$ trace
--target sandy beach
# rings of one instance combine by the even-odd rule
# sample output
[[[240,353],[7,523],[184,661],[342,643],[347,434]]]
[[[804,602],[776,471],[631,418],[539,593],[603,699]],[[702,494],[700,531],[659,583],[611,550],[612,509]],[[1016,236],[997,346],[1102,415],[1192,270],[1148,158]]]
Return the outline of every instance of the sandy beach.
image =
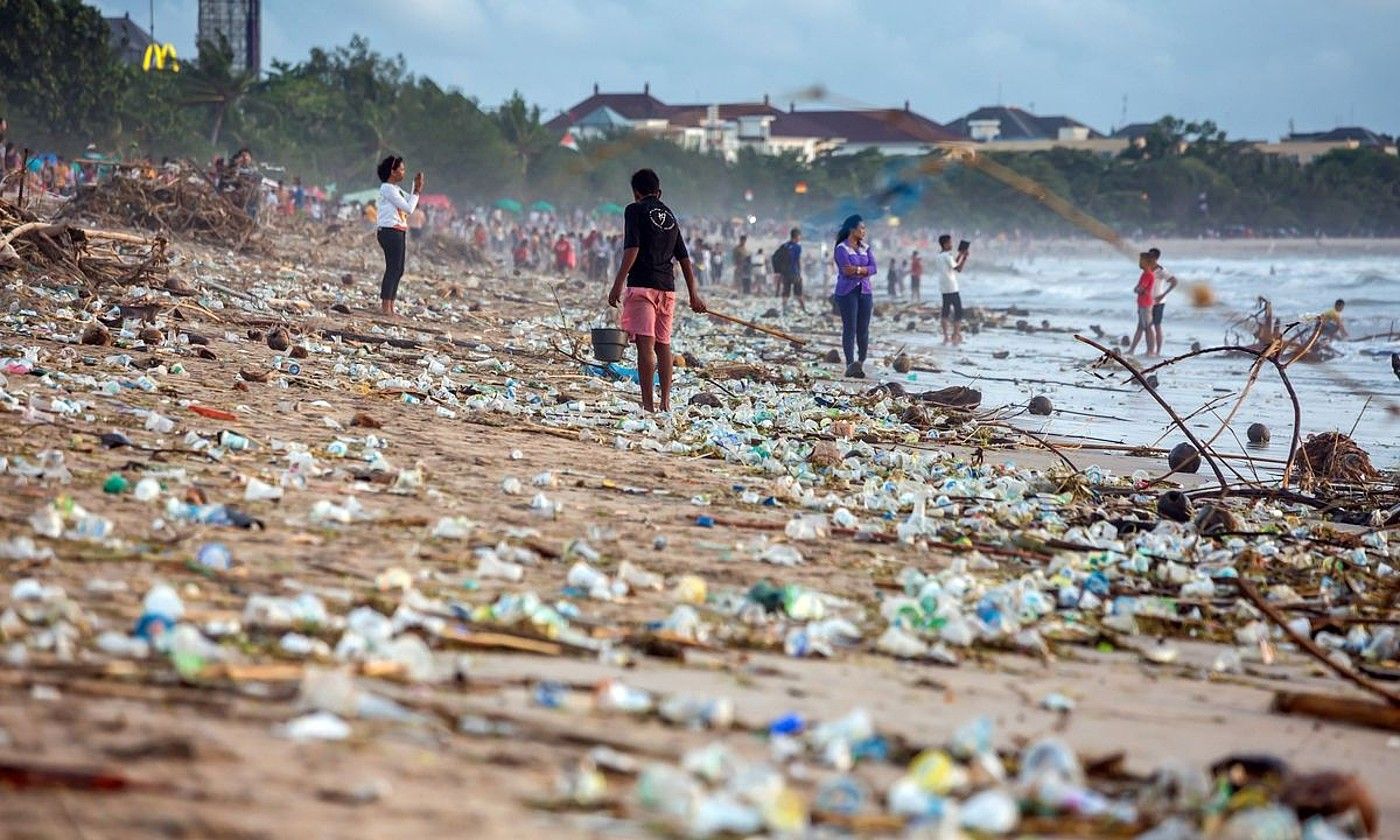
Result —
[[[956,648],[957,665],[881,653],[882,605],[903,593],[909,567],[929,576],[960,568],[980,588],[1098,555],[1018,542],[1007,499],[970,499],[944,532],[897,536],[910,513],[853,509],[860,524],[802,541],[784,530],[794,516],[843,509],[901,469],[890,458],[942,458],[950,477],[976,463],[987,477],[1067,480],[1062,460],[1014,431],[954,417],[911,426],[892,421],[907,403],[863,394],[884,380],[915,390],[967,384],[984,387],[983,410],[1027,398],[1040,387],[998,386],[934,371],[894,374],[885,360],[903,346],[926,368],[960,366],[881,318],[871,380],[845,381],[819,357],[835,344],[821,316],[782,322],[812,341],[802,350],[685,312],[675,345],[706,363],[679,371],[676,412],[656,427],[640,415],[635,386],[588,375],[580,364],[603,290],[451,260],[410,258],[401,321],[383,321],[369,312],[378,264],[367,233],[290,230],[267,235],[253,255],[177,241],[170,271],[198,290],[194,297],[107,289],[102,305],[145,298],[164,337],[150,345],[115,330],[116,347],[73,344],[88,316],[60,291],[10,281],[2,354],[65,376],[7,373],[14,410],[1,413],[5,541],[34,537],[39,553],[4,560],[8,586],[28,577],[61,590],[67,645],[38,640],[58,619],[6,624],[0,679],[0,764],[107,773],[112,781],[41,786],[0,796],[0,824],[10,837],[649,836],[683,830],[633,804],[638,769],[715,743],[753,762],[771,755],[770,722],[793,712],[817,723],[866,709],[894,756],[859,763],[852,774],[871,788],[863,833],[900,834],[901,823],[875,818],[910,749],[939,746],[974,718],[990,718],[992,747],[1008,756],[1046,736],[1064,740],[1104,789],[1134,800],[1155,768],[1174,761],[1203,769],[1229,754],[1271,754],[1300,770],[1356,773],[1375,797],[1383,837],[1400,825],[1400,773],[1394,733],[1270,712],[1280,689],[1367,699],[1275,631],[1267,644],[1240,642],[1236,631],[1257,618],[1228,585],[1124,633],[1091,614],[1040,623],[1038,651],[1003,640]],[[1120,478],[1057,501],[1045,490],[1033,516],[1053,513],[1071,525],[1154,516],[1153,492],[1137,493],[1120,477],[1165,471],[1160,456],[1128,456],[1071,438],[1080,421],[1064,414],[1047,426],[1013,418],[1025,430],[1055,435],[1078,470],[1094,464]],[[765,580],[834,596],[832,609],[863,631],[829,657],[784,655],[788,618],[745,624],[723,605]],[[158,652],[141,659],[98,650],[102,631],[130,632],[156,582],[168,583],[218,650],[184,673]],[[307,674],[350,674],[358,690],[396,703],[390,719],[348,714],[342,740],[294,741],[283,728],[313,708]],[[714,730],[595,706],[607,685],[733,701],[733,726]],[[1227,504],[1254,530],[1271,517],[1362,551],[1352,579],[1368,594],[1389,549],[1355,539],[1365,528],[1323,524],[1302,506],[1235,499]],[[334,653],[352,608],[373,608],[432,652],[425,679],[418,645],[353,658]],[[529,591],[565,608],[569,626],[603,651],[487,618],[502,595]],[[111,522],[111,535],[98,541],[36,536],[30,517],[62,497]],[[1303,615],[1321,620],[1319,568],[1238,564],[1264,587],[1289,583]],[[249,599],[316,594],[332,618],[317,625],[258,624]],[[567,580],[577,562],[615,576],[626,562],[662,578],[604,601]],[[263,524],[250,529],[182,521],[166,505],[195,497],[236,506]],[[796,459],[728,457],[712,435],[740,417],[758,431],[743,447],[806,447]],[[1010,327],[982,332],[965,352],[991,370],[986,354],[1007,347],[1032,371],[1037,344]],[[792,760],[788,782],[808,805],[840,771],[811,755]],[[1019,833],[1125,837],[1145,826],[1027,819]],[[557,784],[604,748],[606,792],[583,803]],[[251,480],[278,487],[299,444],[317,461],[276,500],[246,500]],[[1114,394],[1114,405],[1051,391],[1064,409],[1147,413],[1141,392]],[[1176,597],[1177,582],[1154,574],[1121,578],[1114,593]],[[102,490],[110,475],[159,477],[158,501]],[[519,582],[479,575],[480,548],[523,564]],[[296,373],[264,335],[280,325],[307,351]],[[62,453],[68,481],[21,474],[46,451]],[[211,541],[229,548],[231,568],[208,569],[194,555]],[[846,464],[797,469],[824,443]],[[786,567],[762,558],[775,545],[799,551],[802,563]],[[152,388],[99,389],[107,378],[133,383],[155,366]],[[1206,469],[1170,480],[1187,491],[1211,485]],[[213,359],[200,358],[179,333],[203,335]],[[720,409],[685,405],[699,391],[717,396]],[[115,430],[133,445],[107,449],[98,436]],[[149,411],[175,421],[170,431],[148,430]],[[704,631],[671,621],[689,605]],[[200,416],[191,405],[233,412],[232,421]],[[299,630],[311,652],[287,646],[287,631]],[[736,314],[760,317],[770,301],[755,301]],[[62,397],[84,402],[72,413],[51,404]],[[226,429],[251,445],[216,444]]]

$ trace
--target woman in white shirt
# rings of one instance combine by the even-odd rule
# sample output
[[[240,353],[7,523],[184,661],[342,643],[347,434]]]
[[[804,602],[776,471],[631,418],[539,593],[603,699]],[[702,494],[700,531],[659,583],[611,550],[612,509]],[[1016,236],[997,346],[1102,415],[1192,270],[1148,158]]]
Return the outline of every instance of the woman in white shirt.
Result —
[[[377,213],[377,240],[385,255],[385,270],[381,285],[381,311],[387,315],[396,315],[395,304],[398,286],[405,268],[406,244],[409,217],[417,207],[424,181],[423,172],[415,173],[410,196],[397,185],[404,179],[406,171],[402,157],[390,156],[380,162],[377,171],[381,185],[376,207]]]

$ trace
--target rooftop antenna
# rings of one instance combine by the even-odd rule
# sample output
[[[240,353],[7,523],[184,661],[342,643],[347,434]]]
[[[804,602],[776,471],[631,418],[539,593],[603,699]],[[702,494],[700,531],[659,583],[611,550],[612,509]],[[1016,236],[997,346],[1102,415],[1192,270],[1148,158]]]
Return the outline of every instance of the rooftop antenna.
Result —
[[[1120,126],[1127,126],[1128,96],[1126,91],[1122,96],[1120,118]]]
[[[154,7],[154,0],[150,0],[149,5],[150,33],[153,42],[155,39]]]

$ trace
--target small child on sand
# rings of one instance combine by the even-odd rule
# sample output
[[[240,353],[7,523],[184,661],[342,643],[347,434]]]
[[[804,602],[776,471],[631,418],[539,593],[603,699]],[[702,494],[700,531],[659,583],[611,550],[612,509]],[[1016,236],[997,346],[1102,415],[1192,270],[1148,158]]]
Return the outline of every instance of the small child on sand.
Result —
[[[1155,280],[1154,270],[1155,263],[1151,252],[1142,252],[1139,256],[1140,275],[1134,290],[1136,297],[1137,329],[1132,340],[1129,352],[1135,352],[1138,341],[1145,337],[1146,341],[1146,354],[1149,358],[1157,356],[1157,341],[1152,322],[1153,307],[1155,302],[1154,294]]]
[[[631,185],[635,201],[625,208],[622,260],[608,298],[609,306],[621,308],[621,328],[633,338],[637,347],[639,376],[643,408],[650,413],[656,410],[654,377],[660,374],[660,411],[669,411],[673,365],[671,351],[672,324],[675,306],[674,261],[679,262],[688,290],[690,306],[697,314],[708,311],[699,293],[691,260],[674,213],[662,202],[659,176],[652,169],[641,169],[632,175]]]

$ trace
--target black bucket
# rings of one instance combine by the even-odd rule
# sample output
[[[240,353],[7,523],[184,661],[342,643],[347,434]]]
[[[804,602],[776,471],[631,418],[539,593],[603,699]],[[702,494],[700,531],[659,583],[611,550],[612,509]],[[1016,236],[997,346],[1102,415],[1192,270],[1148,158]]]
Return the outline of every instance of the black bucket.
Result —
[[[591,333],[592,346],[595,358],[601,362],[608,363],[621,361],[624,357],[624,352],[628,342],[628,335],[624,330],[613,328],[592,328]]]

